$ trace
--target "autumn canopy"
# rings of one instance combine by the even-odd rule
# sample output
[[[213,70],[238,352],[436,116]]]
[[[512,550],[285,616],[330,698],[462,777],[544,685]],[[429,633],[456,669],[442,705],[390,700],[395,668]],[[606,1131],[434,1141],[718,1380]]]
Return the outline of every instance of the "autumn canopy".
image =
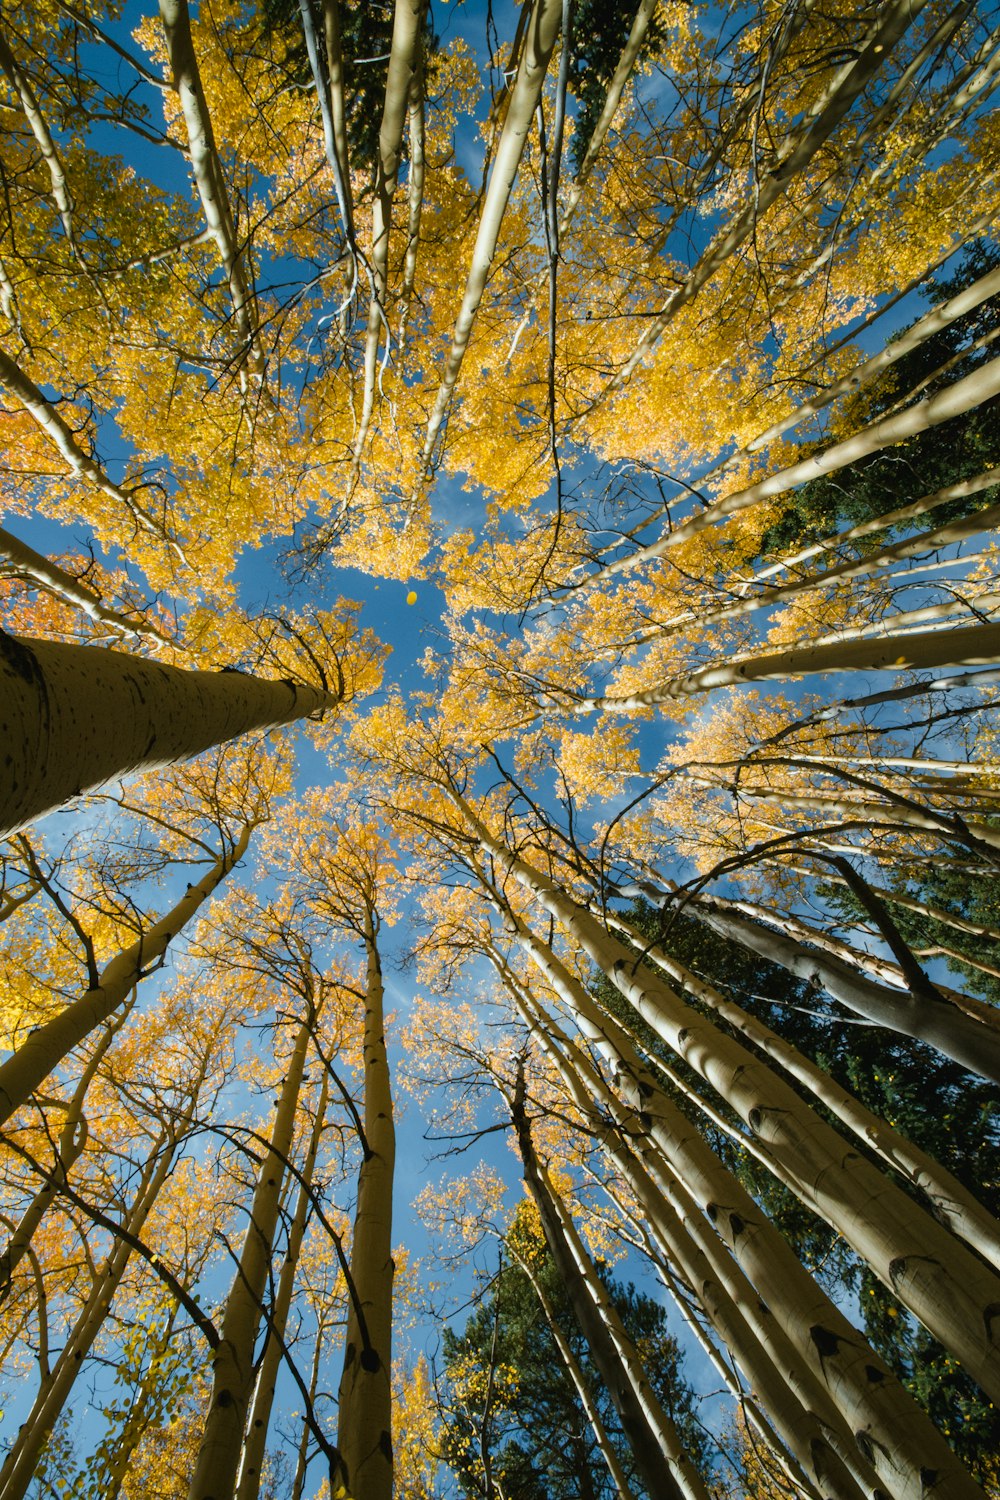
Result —
[[[79,1494],[110,1500],[665,1500],[967,1500],[1000,1493],[1000,921],[995,893],[1000,863],[1000,242],[1000,8],[945,0],[710,5],[698,0],[12,0],[0,16],[0,1072],[0,1325],[7,1396],[0,1434],[0,1500]]]

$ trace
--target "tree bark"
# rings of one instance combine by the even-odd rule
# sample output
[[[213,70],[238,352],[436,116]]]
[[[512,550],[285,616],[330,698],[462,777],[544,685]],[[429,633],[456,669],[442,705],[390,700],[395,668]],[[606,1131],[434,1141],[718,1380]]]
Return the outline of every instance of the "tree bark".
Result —
[[[274,1302],[268,1321],[268,1335],[257,1378],[240,1465],[236,1500],[257,1500],[261,1484],[270,1418],[282,1356],[282,1342],[285,1336],[298,1268],[298,1261],[312,1199],[312,1184],[320,1141],[326,1121],[326,1111],[329,1093],[329,1075],[324,1072],[313,1128],[306,1157],[299,1175],[299,1188]]]
[[[101,648],[14,637],[0,632],[0,737],[5,751],[0,765],[0,838],[80,795],[128,773],[165,767],[250,731],[275,727],[335,705],[336,695],[289,681],[268,681],[236,671],[191,671]]]
[[[189,1500],[233,1500],[254,1376],[253,1352],[267,1294],[282,1188],[293,1143],[300,1090],[315,1019],[311,1004],[308,1015],[299,1025],[279,1097],[268,1148],[258,1174],[239,1263],[225,1305],[219,1343],[213,1353],[213,1387],[198,1456],[189,1491]]]
[[[340,1384],[337,1446],[344,1463],[351,1500],[392,1500],[391,1377],[392,1288],[394,1272],[391,1238],[395,1140],[391,1087],[385,1043],[382,974],[371,913],[364,928],[367,959],[364,1041],[364,1158],[360,1169],[350,1265],[357,1302],[351,1297],[345,1341],[344,1365]]]
[[[219,857],[210,871],[197,884],[190,886],[181,900],[133,944],[110,961],[101,974],[97,985],[69,1004],[62,1012],[30,1033],[27,1039],[0,1068],[0,1126],[28,1100],[34,1090],[93,1029],[107,1021],[128,999],[134,987],[162,959],[172,938],[188,923],[246,852],[253,827],[245,824],[234,847]]]
[[[571,1299],[575,1315],[617,1411],[637,1465],[649,1492],[660,1500],[707,1500],[707,1491],[682,1446],[674,1425],[663,1411],[643,1371],[635,1349],[593,1267],[569,1217],[536,1158],[523,1102],[514,1100],[511,1108],[527,1187],[539,1211],[548,1246]]]
[[[561,23],[562,0],[534,0],[524,47],[497,150],[481,215],[472,261],[445,368],[425,437],[421,462],[426,476],[429,472],[487,282],[502,223]]]

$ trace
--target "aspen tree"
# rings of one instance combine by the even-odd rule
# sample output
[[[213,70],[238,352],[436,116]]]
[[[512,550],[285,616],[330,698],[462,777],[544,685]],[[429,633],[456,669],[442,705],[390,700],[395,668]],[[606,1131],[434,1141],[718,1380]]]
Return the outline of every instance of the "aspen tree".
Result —
[[[159,10],[166,40],[173,85],[179,99],[188,141],[188,159],[207,228],[214,242],[227,279],[240,346],[239,364],[248,363],[257,382],[264,381],[267,360],[261,347],[256,308],[244,251],[229,198],[193,43],[187,0],[159,0]]]
[[[335,706],[340,695],[290,681],[270,682],[236,671],[184,671],[162,663],[97,648],[22,639],[0,633],[0,664],[4,697],[4,732],[9,748],[0,787],[0,822],[5,836],[77,796],[129,772],[165,767],[247,732],[279,726]]]
[[[140,615],[131,617],[108,605],[78,577],[32,548],[6,530],[0,530],[0,565],[81,610],[94,621],[129,636],[148,636],[169,644],[169,639],[155,622]]]
[[[708,1004],[737,1031],[780,1064],[784,1072],[809,1089],[854,1135],[903,1175],[929,1199],[937,1216],[1000,1270],[1000,1226],[953,1175],[840,1087],[830,1076],[751,1013],[725,999],[718,990],[653,943],[628,920],[609,914],[608,923],[640,946],[644,958],[657,965],[695,997]]]
[[[773,1349],[779,1369],[805,1396],[805,1411],[820,1416],[823,1443],[813,1434],[804,1446],[787,1395],[779,1400],[765,1376],[762,1389],[772,1391],[771,1415],[785,1426],[793,1448],[824,1487],[839,1471],[838,1458],[856,1468],[860,1444],[861,1466],[874,1465],[880,1483],[897,1496],[920,1494],[921,1483],[916,1444],[968,1495],[975,1495],[939,1436],[887,1372],[877,1382],[863,1372],[883,1367],[869,1348],[850,1369],[864,1342],[820,1291],[791,1250],[740,1186],[727,1174],[702,1138],[623,1051],[613,1023],[606,1015],[584,1027],[603,1038],[615,1037],[614,1050],[625,1065],[617,1081],[635,1092],[631,1104],[638,1117],[626,1136],[633,1148],[642,1137],[652,1136],[643,1158],[661,1192],[670,1177],[684,1227],[696,1235],[699,1208],[713,1226],[700,1243],[742,1316],[757,1320],[756,1337]],[[685,1256],[679,1263],[695,1272],[693,1284],[711,1293],[706,1310],[735,1336],[740,1325],[728,1322],[712,1277],[706,1278],[676,1232],[666,1241]],[[755,1290],[751,1291],[720,1263],[716,1248],[720,1237]],[[767,1368],[751,1339],[746,1369],[762,1376]],[[777,1340],[760,1322],[759,1311],[775,1317],[782,1335]],[[574,1017],[584,1017],[592,1002],[579,1003],[582,989],[574,983]],[[543,961],[565,995],[566,984],[550,954]],[[648,1198],[643,1200],[660,1230],[665,1224]],[[840,1494],[854,1494],[853,1485],[840,1474]],[[797,1353],[790,1359],[781,1341],[787,1338]],[[564,1078],[584,1065],[578,1054]],[[541,944],[532,943],[532,957],[542,956]],[[829,1415],[830,1402],[843,1416]],[[601,1087],[591,1069],[599,1100]],[[851,1358],[833,1373],[851,1350]]]
[[[254,1350],[268,1286],[283,1185],[291,1154],[301,1087],[307,1056],[319,1014],[318,1004],[310,998],[297,1026],[277,1104],[273,1125],[257,1177],[241,1252],[219,1325],[219,1342],[212,1356],[213,1386],[199,1452],[189,1491],[190,1500],[221,1500],[235,1495],[247,1416],[253,1395]]]
[[[536,1156],[524,1103],[523,1070],[518,1091],[510,1104],[527,1186],[539,1212],[549,1249],[568,1288],[575,1313],[620,1416],[634,1456],[647,1487],[667,1500],[682,1496],[687,1500],[701,1500],[708,1493],[682,1448],[676,1429],[660,1408],[633,1345],[601,1285],[582,1242]]]
[[[298,1189],[273,1304],[268,1320],[266,1341],[257,1372],[253,1400],[249,1410],[245,1439],[240,1462],[236,1500],[256,1500],[260,1490],[270,1420],[274,1402],[276,1386],[298,1269],[298,1263],[312,1199],[315,1168],[329,1100],[329,1076],[324,1072],[315,1108],[313,1125],[301,1170],[297,1173]]]
[[[386,88],[374,182],[371,261],[372,285],[365,345],[362,407],[354,443],[353,461],[356,474],[362,459],[374,407],[379,341],[385,335],[388,354],[390,334],[386,304],[389,248],[392,225],[392,208],[402,151],[402,141],[412,92],[417,83],[425,0],[396,0]]]
[[[484,849],[566,929],[661,1038],[715,1088],[783,1161],[802,1194],[872,1264],[877,1273],[941,1340],[953,1349],[985,1388],[1000,1384],[1000,1372],[992,1369],[998,1357],[989,1335],[981,1337],[982,1309],[992,1305],[994,1276],[977,1276],[978,1261],[864,1161],[844,1154],[842,1141],[768,1067],[762,1070],[758,1087],[754,1080],[759,1066],[743,1048],[713,1027],[710,1043],[702,1044],[704,1021],[649,975],[635,975],[632,954],[542,875],[495,840],[466,804],[462,810]],[[962,1313],[956,1304],[944,1315],[943,1304],[953,1298],[957,1289],[952,1273],[960,1259],[966,1266],[969,1288],[978,1280],[981,1286]],[[933,1264],[939,1284],[935,1291],[921,1283]],[[843,1189],[833,1187],[838,1172],[844,1172]],[[864,1210],[856,1211],[862,1193],[866,1196]]]
[[[483,204],[471,264],[445,367],[427,426],[421,458],[425,474],[429,472],[458,379],[497,246],[502,223],[561,22],[562,0],[533,0],[524,45],[494,159],[488,190]]]

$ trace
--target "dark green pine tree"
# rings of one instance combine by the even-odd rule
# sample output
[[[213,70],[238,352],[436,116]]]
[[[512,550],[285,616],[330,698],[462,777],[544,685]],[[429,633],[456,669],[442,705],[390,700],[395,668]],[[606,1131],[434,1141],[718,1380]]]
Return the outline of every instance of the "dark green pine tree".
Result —
[[[631,921],[671,955],[789,1041],[865,1104],[951,1171],[995,1215],[1000,1216],[1000,1123],[995,1090],[934,1050],[885,1029],[863,1023],[779,967],[729,941],[694,919],[657,912],[641,902],[628,914]],[[802,1261],[835,1298],[855,1297],[867,1338],[929,1412],[972,1473],[985,1480],[1000,1449],[1000,1414],[944,1348],[898,1304],[896,1299],[844,1242],[755,1160],[705,1122],[689,1099],[661,1076],[664,1087],[711,1141],[714,1148],[793,1246]],[[678,1074],[686,1070],[601,975],[592,984],[598,997],[634,1034],[653,1063],[659,1055]],[[954,902],[971,920],[997,907],[995,898],[965,877],[964,903],[953,876],[928,870],[923,900],[944,906],[946,884]],[[891,912],[913,945],[926,929],[898,907]],[[851,898],[834,889],[846,915],[852,915]],[[852,1148],[864,1150],[852,1135]]]
[[[760,556],[779,555],[834,534],[838,530],[884,514],[924,495],[981,473],[1000,463],[1000,403],[995,398],[962,415],[895,446],[804,485],[781,498],[784,509],[762,538]],[[851,402],[852,431],[877,420],[915,389],[926,398],[969,374],[996,353],[992,345],[976,348],[978,342],[1000,328],[1000,298],[995,296],[912,351],[868,387],[859,392]],[[1000,264],[1000,247],[982,240],[967,249],[953,275],[936,279],[921,293],[934,306],[940,305]],[[928,523],[942,523],[997,503],[1000,488],[994,487],[967,498],[949,502],[934,510]],[[884,532],[858,545],[871,548],[885,544]]]
[[[444,1329],[445,1391],[443,1452],[465,1495],[478,1498],[488,1495],[487,1466],[505,1495],[522,1500],[613,1500],[618,1495],[530,1279],[517,1263],[506,1262],[460,1333]],[[664,1308],[631,1286],[606,1279],[612,1301],[644,1359],[645,1369],[667,1414],[672,1418],[690,1455],[703,1471],[710,1467],[707,1437],[696,1419],[694,1394],[680,1374],[683,1356],[667,1330]],[[609,1435],[637,1497],[647,1495],[633,1466],[611,1403],[574,1320],[571,1304],[548,1251],[538,1250],[533,1269],[583,1372]],[[489,1371],[497,1372],[490,1400]]]

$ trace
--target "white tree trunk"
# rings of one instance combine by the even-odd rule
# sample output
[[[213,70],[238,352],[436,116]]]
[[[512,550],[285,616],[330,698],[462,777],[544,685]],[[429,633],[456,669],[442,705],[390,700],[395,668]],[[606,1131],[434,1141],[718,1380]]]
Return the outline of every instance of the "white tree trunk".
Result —
[[[0,1125],[25,1103],[35,1089],[91,1031],[106,1021],[125,1002],[144,975],[156,967],[174,936],[186,925],[246,852],[253,827],[245,824],[235,845],[220,857],[209,872],[195,885],[189,886],[183,898],[132,945],[118,954],[103,969],[97,986],[70,1003],[59,1015],[31,1031],[26,1040],[0,1068]]]
[[[275,727],[335,705],[335,695],[289,681],[267,681],[236,671],[191,671],[105,649],[14,637],[0,632],[0,737],[5,751],[0,766],[0,837],[8,836],[34,819],[115,778],[134,772],[165,767],[250,731]]]
[[[361,1328],[358,1308],[351,1297],[345,1340],[344,1366],[340,1384],[337,1445],[343,1461],[351,1500],[392,1500],[393,1477],[391,1431],[391,1353],[393,1264],[391,1239],[395,1138],[391,1089],[385,1041],[382,973],[370,913],[366,925],[367,972],[364,1038],[364,1114],[365,1154],[360,1170],[350,1263],[351,1276],[365,1327]]]

